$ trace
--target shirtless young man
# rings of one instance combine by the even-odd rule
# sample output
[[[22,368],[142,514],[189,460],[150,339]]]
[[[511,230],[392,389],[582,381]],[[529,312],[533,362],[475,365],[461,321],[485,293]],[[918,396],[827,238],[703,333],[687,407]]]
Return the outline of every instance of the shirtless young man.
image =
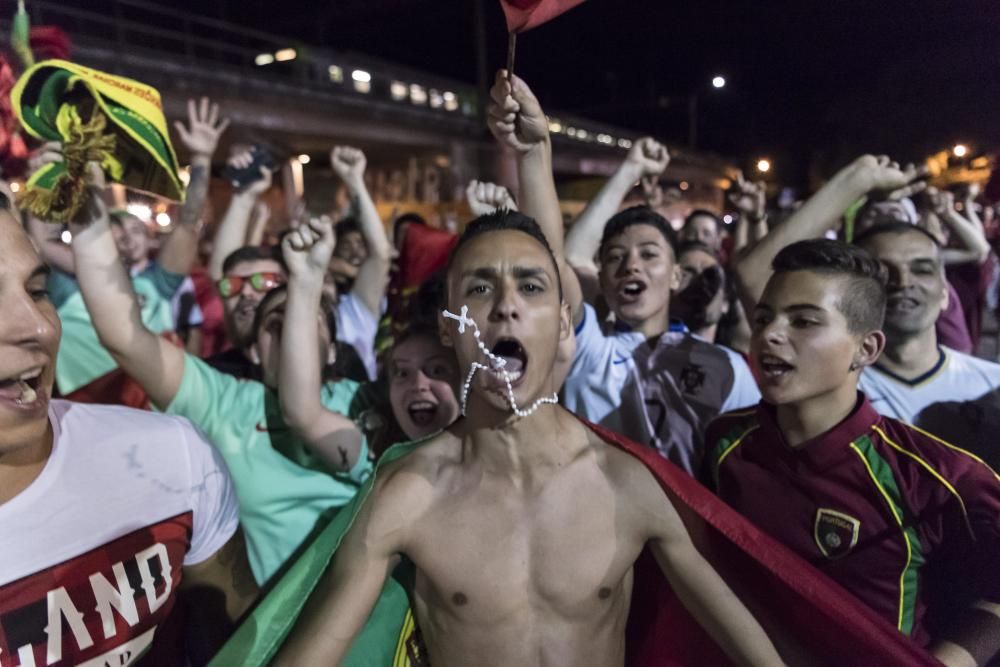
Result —
[[[448,310],[460,313],[462,323],[443,316],[440,322],[444,342],[454,346],[463,376],[475,364],[491,364],[477,343],[506,361],[510,390],[498,373],[480,369],[472,378],[463,418],[408,455],[385,465],[275,664],[284,665],[336,664],[346,653],[365,622],[394,566],[404,554],[417,568],[412,603],[432,665],[480,664],[529,665],[624,665],[625,630],[633,584],[633,565],[645,545],[650,547],[669,582],[688,609],[738,664],[777,665],[782,662],[761,627],[693,546],[681,520],[653,476],[637,459],[605,443],[563,407],[538,401],[554,394],[553,366],[560,342],[573,332],[553,254],[535,222],[523,215],[501,211],[473,222],[455,249],[447,275]],[[509,394],[527,417],[513,414]]]

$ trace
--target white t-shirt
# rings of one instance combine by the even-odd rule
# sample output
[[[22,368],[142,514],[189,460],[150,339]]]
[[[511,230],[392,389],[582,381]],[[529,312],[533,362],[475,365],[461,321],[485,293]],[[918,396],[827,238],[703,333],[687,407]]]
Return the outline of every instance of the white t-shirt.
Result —
[[[912,424],[923,425],[921,416],[928,408],[937,404],[970,402],[981,398],[1000,387],[1000,365],[941,346],[939,362],[933,368],[922,376],[911,381],[906,380],[877,365],[865,368],[860,379],[860,388],[868,397],[872,405],[879,413]]]
[[[377,376],[377,368],[375,350],[375,339],[378,331],[379,315],[371,312],[358,297],[349,292],[340,296],[334,310],[337,327],[336,340],[350,345],[355,349],[364,365],[370,380],[374,381]],[[385,300],[383,299],[383,312],[385,305]]]
[[[53,450],[43,470],[30,486],[0,508],[0,666],[56,664],[129,665],[145,653],[147,664],[174,665],[180,660],[180,630],[172,611],[183,568],[207,560],[229,540],[238,527],[238,504],[230,477],[218,454],[187,420],[116,406],[87,405],[53,399],[48,412],[53,431]]]
[[[576,329],[577,349],[564,388],[564,404],[570,411],[641,443],[654,447],[664,456],[691,473],[698,469],[702,453],[704,429],[718,414],[757,404],[760,394],[747,363],[739,354],[727,348],[703,341],[686,332],[664,332],[654,348],[645,344],[645,337],[639,332],[605,330],[598,321],[594,308],[586,303],[583,319]]]

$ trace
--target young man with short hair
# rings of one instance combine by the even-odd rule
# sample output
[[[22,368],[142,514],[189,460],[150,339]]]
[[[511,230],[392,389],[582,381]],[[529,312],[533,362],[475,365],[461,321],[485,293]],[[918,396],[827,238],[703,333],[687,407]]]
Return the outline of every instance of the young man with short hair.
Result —
[[[721,499],[839,583],[892,624],[949,665],[982,665],[1000,650],[1000,585],[992,570],[1000,551],[1000,477],[978,458],[920,430],[879,414],[857,387],[862,371],[876,362],[886,343],[881,328],[886,299],[881,266],[863,250],[833,240],[800,241],[780,251],[772,264],[774,272],[752,314],[751,361],[764,398],[755,410],[724,415],[711,425],[706,439],[711,447],[706,477]]]
[[[861,387],[879,412],[935,431],[938,424],[925,423],[923,412],[937,404],[949,401],[974,401],[1000,388],[1000,364],[939,346],[935,324],[949,297],[942,258],[942,249],[936,239],[922,228],[902,223],[887,223],[870,228],[856,240],[856,244],[865,249],[888,270],[888,303],[885,316],[886,348],[880,359],[861,376]],[[991,429],[979,435],[978,441],[993,436]],[[974,449],[978,449],[979,441],[959,444]]]
[[[238,524],[238,508],[232,481],[219,455],[189,421],[116,406],[88,405],[51,399],[61,333],[59,319],[45,287],[49,271],[9,210],[0,211],[0,429],[0,521],[4,534],[0,571],[0,660],[4,665],[83,664],[128,664],[139,654],[150,664],[169,666],[204,663],[258,596]],[[197,616],[184,626],[177,592],[190,593]],[[209,655],[185,655],[185,634],[200,644]],[[121,284],[129,285],[122,266]]]
[[[709,421],[722,412],[754,404],[760,397],[746,362],[736,352],[697,339],[681,327],[672,330],[669,319],[671,293],[679,284],[674,232],[664,218],[648,207],[636,206],[615,214],[623,195],[640,176],[662,173],[669,160],[665,147],[648,138],[636,141],[622,166],[569,231],[563,248],[563,226],[551,170],[551,147],[547,122],[537,99],[521,79],[498,78],[491,92],[490,127],[500,142],[513,148],[518,156],[521,186],[520,207],[539,221],[562,266],[568,304],[573,317],[577,347],[563,393],[567,409],[655,449],[688,472],[697,471],[703,453],[702,432]],[[597,285],[615,316],[614,326],[600,321],[594,308],[584,301],[580,283]],[[592,258],[599,257],[599,270]]]

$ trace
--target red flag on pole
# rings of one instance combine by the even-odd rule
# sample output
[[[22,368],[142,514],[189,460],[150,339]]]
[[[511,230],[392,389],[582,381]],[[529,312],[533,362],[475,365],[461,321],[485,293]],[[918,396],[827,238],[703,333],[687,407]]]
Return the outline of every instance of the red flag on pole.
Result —
[[[582,3],[585,0],[500,0],[506,19],[508,31],[512,33],[526,31],[548,21]]]

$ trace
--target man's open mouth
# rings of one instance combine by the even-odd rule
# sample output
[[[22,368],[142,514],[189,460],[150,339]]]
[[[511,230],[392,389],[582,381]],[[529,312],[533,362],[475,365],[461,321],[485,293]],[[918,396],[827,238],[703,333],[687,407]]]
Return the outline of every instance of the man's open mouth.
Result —
[[[794,365],[791,364],[777,356],[769,354],[762,354],[759,358],[759,368],[764,378],[771,379],[781,378],[795,369]]]
[[[27,404],[35,403],[40,393],[41,380],[44,368],[43,366],[37,366],[0,380],[0,398]]]
[[[648,287],[645,282],[638,280],[630,280],[619,284],[618,293],[619,297],[627,301],[635,301]]]
[[[493,355],[502,359],[506,362],[502,369],[496,369],[499,371],[505,371],[508,375],[509,380],[513,384],[517,383],[523,376],[528,363],[528,357],[525,350],[518,340],[511,338],[501,338],[494,345],[491,351]]]
[[[917,309],[922,305],[920,301],[912,297],[902,296],[890,296],[887,300],[887,310],[893,312],[906,313]]]
[[[414,424],[418,426],[428,426],[433,422],[437,414],[438,405],[426,400],[419,400],[411,403],[407,406],[407,411]]]

